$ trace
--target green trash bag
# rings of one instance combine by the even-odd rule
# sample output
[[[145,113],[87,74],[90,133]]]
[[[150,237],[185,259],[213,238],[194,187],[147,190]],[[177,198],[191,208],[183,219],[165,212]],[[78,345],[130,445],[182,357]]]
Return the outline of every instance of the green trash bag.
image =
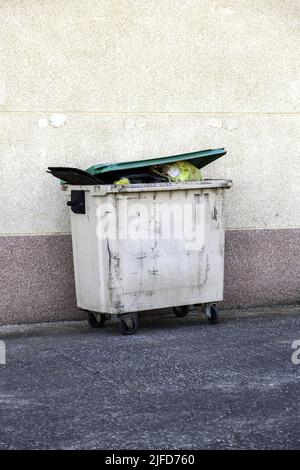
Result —
[[[200,170],[188,161],[180,161],[168,164],[158,165],[151,167],[153,171],[163,176],[165,176],[172,182],[181,182],[198,181],[202,181],[203,177]]]

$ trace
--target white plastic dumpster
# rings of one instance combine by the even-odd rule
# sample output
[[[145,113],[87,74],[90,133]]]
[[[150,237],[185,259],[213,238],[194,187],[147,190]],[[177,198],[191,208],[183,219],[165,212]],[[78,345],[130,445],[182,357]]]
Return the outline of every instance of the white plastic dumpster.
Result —
[[[62,185],[70,196],[72,236],[77,303],[78,307],[88,312],[91,326],[96,327],[103,326],[108,315],[116,316],[119,320],[122,333],[131,334],[137,330],[137,312],[172,307],[176,316],[184,316],[188,310],[188,306],[202,304],[211,323],[216,323],[218,315],[217,302],[223,300],[224,254],[224,234],[223,215],[224,191],[232,185],[231,180],[205,180],[201,182],[118,185]]]

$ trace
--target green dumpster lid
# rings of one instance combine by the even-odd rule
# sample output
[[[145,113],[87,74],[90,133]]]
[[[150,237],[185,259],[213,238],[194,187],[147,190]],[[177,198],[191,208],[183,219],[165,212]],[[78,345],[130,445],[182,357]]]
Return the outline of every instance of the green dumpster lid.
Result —
[[[86,172],[92,175],[98,175],[102,173],[106,173],[115,171],[135,169],[155,165],[171,163],[179,161],[189,161],[199,169],[204,167],[220,157],[226,154],[225,148],[219,148],[217,149],[210,149],[177,155],[141,160],[126,162],[111,164],[105,164],[105,163],[94,165],[88,168]]]

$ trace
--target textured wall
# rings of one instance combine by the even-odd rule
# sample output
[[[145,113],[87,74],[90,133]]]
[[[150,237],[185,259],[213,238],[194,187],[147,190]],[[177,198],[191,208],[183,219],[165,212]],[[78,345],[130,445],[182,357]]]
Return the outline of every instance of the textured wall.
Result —
[[[299,2],[294,0],[86,0],[1,0],[1,56],[5,66],[1,78],[7,81],[7,98],[3,109],[18,111],[46,111],[60,109],[71,112],[260,112],[298,112],[296,94],[299,53],[297,45],[299,26]]]
[[[296,0],[87,0],[1,0],[0,5],[0,197],[2,202],[0,216],[0,244],[7,245],[6,235],[46,235],[66,233],[70,231],[65,195],[59,191],[58,181],[44,172],[48,165],[64,165],[86,167],[97,162],[160,156],[214,147],[225,146],[229,154],[205,170],[206,176],[232,178],[235,186],[227,192],[226,229],[294,229],[300,226],[300,167],[299,163],[300,133],[299,103],[300,99],[300,55],[299,34],[300,2]]]
[[[59,181],[44,172],[48,165],[61,165],[85,167],[96,162],[157,156],[225,145],[228,153],[223,159],[215,162],[204,172],[210,176],[232,178],[235,186],[227,192],[226,228],[283,228],[300,226],[299,195],[300,182],[299,165],[299,150],[300,120],[298,115],[259,115],[240,114],[233,117],[229,114],[153,114],[133,115],[77,114],[68,115],[65,123],[57,129],[52,126],[40,129],[37,124],[42,115],[2,113],[0,117],[1,138],[0,142],[3,174],[0,189],[1,199],[6,199],[8,194],[9,203],[2,206],[0,234],[13,233],[56,233],[69,231],[69,218],[65,202],[67,197],[59,190]],[[233,129],[227,128],[232,122],[237,126]],[[223,127],[211,127],[216,122]]]
[[[2,66],[0,72],[0,133],[1,177],[0,198],[9,199],[2,212],[0,233],[56,233],[70,231],[62,194],[57,189],[57,183],[44,173],[46,166],[56,164],[86,166],[96,162],[166,155],[210,147],[225,146],[229,151],[223,162],[214,163],[208,171],[210,176],[233,177],[235,185],[228,195],[227,228],[295,227],[300,225],[299,196],[299,146],[300,142],[299,95],[300,48],[298,38],[299,32],[300,2],[290,0],[185,0],[72,0],[18,1],[5,0],[0,3],[0,54]],[[59,128],[47,123],[53,114],[58,112],[66,115],[66,120]]]
[[[0,272],[0,290],[1,294],[0,311],[0,323],[9,323],[30,322],[63,319],[80,319],[85,317],[84,313],[76,308],[71,243],[71,235],[47,235],[45,236],[32,236],[0,237],[0,257],[3,268]],[[225,251],[225,267],[224,300],[221,307],[245,307],[299,302],[300,273],[298,260],[300,259],[300,229],[279,229],[277,230],[230,230],[226,232]]]

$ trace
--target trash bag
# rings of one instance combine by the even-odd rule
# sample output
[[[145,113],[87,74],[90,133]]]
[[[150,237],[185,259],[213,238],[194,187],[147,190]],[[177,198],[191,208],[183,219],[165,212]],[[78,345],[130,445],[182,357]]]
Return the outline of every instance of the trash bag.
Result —
[[[106,181],[104,181],[108,184],[122,184],[120,185],[127,184],[143,184],[147,183],[150,184],[163,182],[167,182],[169,181],[167,177],[155,173],[147,168],[145,169],[142,168],[139,172],[133,172],[129,170],[124,170],[122,173],[118,172],[111,172],[106,175]],[[102,174],[102,178],[105,178]]]
[[[179,161],[174,163],[158,165],[151,167],[152,170],[159,174],[168,178],[172,182],[181,182],[198,181],[202,181],[203,177],[200,170],[194,165],[187,161]]]
[[[128,178],[124,177],[116,181],[114,181],[114,184],[124,185],[125,184],[130,184],[130,180]]]

